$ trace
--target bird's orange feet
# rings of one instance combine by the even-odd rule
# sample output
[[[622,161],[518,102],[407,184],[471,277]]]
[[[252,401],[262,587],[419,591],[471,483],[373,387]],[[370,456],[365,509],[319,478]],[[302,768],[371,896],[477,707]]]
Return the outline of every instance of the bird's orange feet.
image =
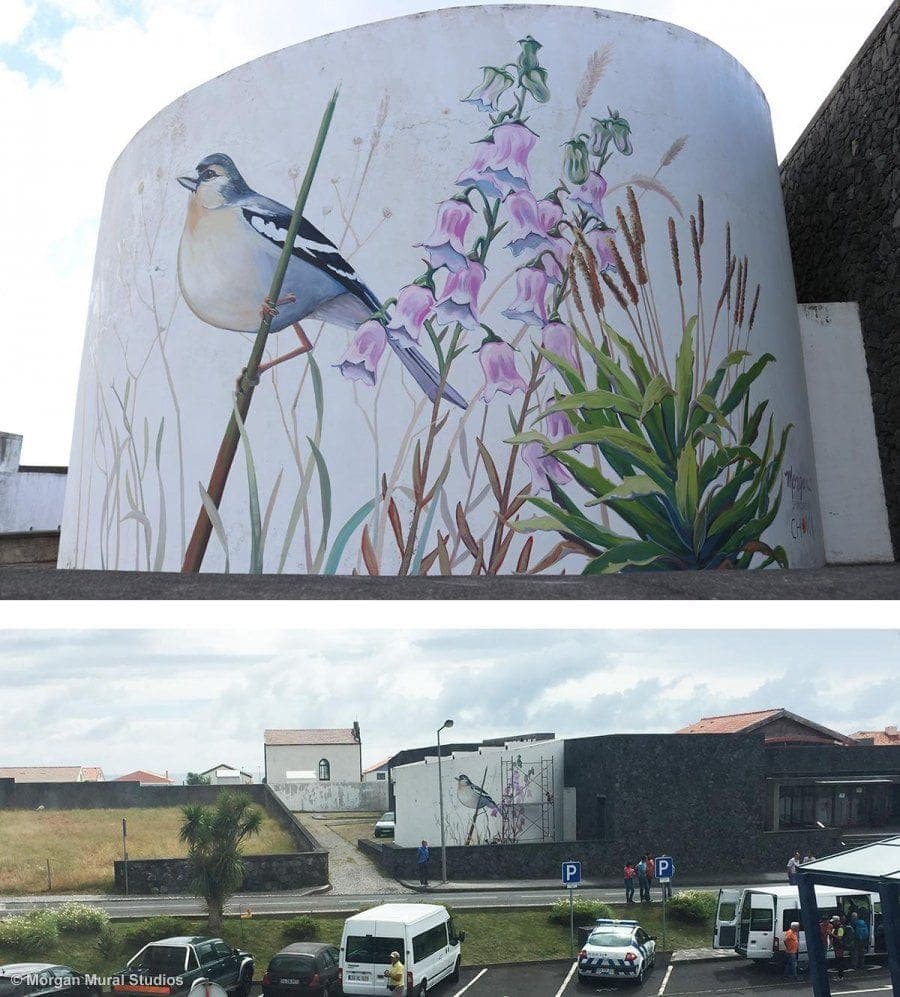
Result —
[[[285,304],[296,303],[296,295],[290,293],[280,298],[276,302],[272,302],[270,298],[265,299],[260,309],[260,315],[264,318],[275,318],[278,314],[278,306]]]

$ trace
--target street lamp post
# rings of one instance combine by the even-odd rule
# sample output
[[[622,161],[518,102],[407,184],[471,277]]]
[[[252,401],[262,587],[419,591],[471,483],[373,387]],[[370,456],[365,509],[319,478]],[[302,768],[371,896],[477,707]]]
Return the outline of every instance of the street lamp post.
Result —
[[[439,811],[441,846],[441,866],[442,882],[447,883],[446,845],[445,836],[444,808],[443,797],[442,778],[440,734],[442,730],[452,728],[453,724],[453,719],[447,719],[437,732],[438,768],[439,798]]]

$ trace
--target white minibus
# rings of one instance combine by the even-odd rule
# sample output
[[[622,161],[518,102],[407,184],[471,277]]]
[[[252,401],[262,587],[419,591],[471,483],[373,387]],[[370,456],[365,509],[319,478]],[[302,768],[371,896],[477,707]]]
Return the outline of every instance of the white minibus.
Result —
[[[805,931],[797,887],[788,885],[720,889],[713,938],[713,948],[732,949],[745,958],[756,960],[778,959],[784,951],[783,938],[793,920],[800,923],[799,963],[808,963]],[[878,894],[858,890],[816,885],[814,889],[821,918],[858,912],[870,926],[867,952],[884,951],[884,943],[880,898]]]
[[[400,954],[406,973],[406,986],[404,997],[418,997],[443,979],[458,980],[461,960],[461,945],[466,933],[457,931],[447,909],[443,906],[421,903],[387,903],[352,916],[346,920],[340,945],[339,980],[344,995],[387,995],[387,983],[384,975],[390,964],[390,955],[394,950]]]

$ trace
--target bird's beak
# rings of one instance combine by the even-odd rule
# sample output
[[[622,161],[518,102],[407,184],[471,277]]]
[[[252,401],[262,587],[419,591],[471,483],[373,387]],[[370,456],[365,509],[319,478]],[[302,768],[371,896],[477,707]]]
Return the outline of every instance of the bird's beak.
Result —
[[[199,179],[194,177],[186,176],[181,176],[176,179],[181,185],[190,191],[196,191],[199,183]]]

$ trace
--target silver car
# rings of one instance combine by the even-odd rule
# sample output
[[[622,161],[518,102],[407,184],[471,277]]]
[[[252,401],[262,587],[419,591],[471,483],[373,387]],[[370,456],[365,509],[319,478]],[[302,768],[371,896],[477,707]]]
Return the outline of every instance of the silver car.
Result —
[[[598,919],[596,925],[579,954],[577,968],[579,982],[588,983],[603,979],[623,979],[642,983],[647,972],[655,963],[655,937],[648,934],[635,920]]]

